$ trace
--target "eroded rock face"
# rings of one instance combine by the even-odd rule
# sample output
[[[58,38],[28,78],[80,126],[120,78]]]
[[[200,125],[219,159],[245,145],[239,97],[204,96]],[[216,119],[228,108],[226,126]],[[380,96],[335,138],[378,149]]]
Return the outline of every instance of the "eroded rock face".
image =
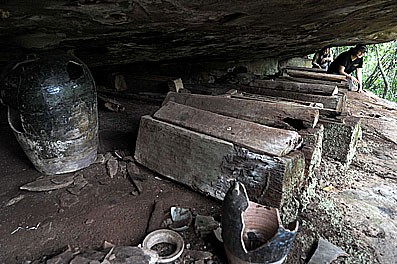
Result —
[[[283,0],[273,0],[263,1],[255,0],[233,1],[144,0],[140,1],[126,0],[74,0],[54,1],[42,0],[32,1],[22,0],[20,1],[5,1],[0,8],[1,32],[0,45],[1,51],[0,62],[8,61],[12,56],[33,48],[44,49],[73,49],[76,55],[90,66],[98,66],[108,64],[119,64],[143,61],[180,60],[200,61],[217,60],[255,60],[273,57],[286,58],[309,53],[325,45],[334,45],[381,42],[397,38],[397,2],[393,0],[351,0],[329,1],[307,0],[303,1]]]

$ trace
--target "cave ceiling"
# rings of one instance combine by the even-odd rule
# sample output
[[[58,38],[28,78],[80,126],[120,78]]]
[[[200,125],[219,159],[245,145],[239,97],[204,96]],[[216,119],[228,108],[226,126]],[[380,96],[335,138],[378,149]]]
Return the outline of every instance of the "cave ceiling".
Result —
[[[243,1],[189,0],[145,0],[141,1],[127,0],[73,0],[67,1],[31,0],[6,1],[2,0],[0,6],[0,63],[4,63],[11,58],[17,55],[38,50],[71,50],[90,66],[131,63],[146,61],[224,61],[229,60],[252,61],[268,58],[286,58],[310,53],[324,45],[346,45],[358,43],[377,43],[397,39],[397,0],[337,0],[333,1],[311,0],[294,1],[290,0],[247,0]]]

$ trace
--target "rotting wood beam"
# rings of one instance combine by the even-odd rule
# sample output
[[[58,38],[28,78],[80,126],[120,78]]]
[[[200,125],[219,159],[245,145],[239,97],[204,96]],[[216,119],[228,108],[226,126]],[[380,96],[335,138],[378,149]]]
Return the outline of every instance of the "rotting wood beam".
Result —
[[[348,89],[349,87],[346,81],[335,81],[321,80],[306,78],[298,77],[284,76],[280,76],[275,79],[277,80],[286,80],[301,83],[321,84],[330,85],[337,85],[338,87],[338,89],[345,88],[343,89]]]
[[[255,94],[277,97],[287,98],[300,101],[305,101],[315,103],[319,103],[323,104],[323,107],[335,110],[339,112],[342,112],[344,104],[338,101],[342,100],[346,100],[345,96],[341,96],[336,95],[332,96],[328,96],[309,94],[300,93],[287,91],[282,91],[251,86],[239,85],[239,89],[244,92]]]
[[[222,200],[234,180],[241,181],[246,187],[250,199],[261,204],[279,208],[290,208],[294,206],[291,202],[295,194],[300,188],[304,175],[305,160],[303,152],[294,151],[283,157],[272,157],[262,154],[258,154],[247,149],[239,147],[230,142],[157,120],[149,116],[142,116],[136,143],[135,159],[141,164],[152,170],[202,193],[218,199]],[[283,218],[294,219],[297,210],[291,210],[291,215],[283,215]]]
[[[221,115],[207,111],[172,102],[166,102],[153,116],[154,118],[198,132],[234,143],[234,144],[251,150],[257,153],[280,157],[284,156],[301,145],[302,140],[297,132],[270,127],[252,122],[226,116]]]
[[[283,98],[268,96],[253,94],[241,92],[237,90],[233,90],[233,92],[228,95],[232,98],[235,98],[247,100],[252,100],[264,102],[273,102],[277,103],[279,102],[297,105],[302,105],[314,108],[315,109],[319,110],[320,115],[320,119],[322,116],[325,117],[332,118],[338,116],[343,115],[343,113],[332,109],[325,108],[324,109],[322,104],[321,103],[317,103],[295,100],[287,98]]]
[[[290,81],[268,80],[262,80],[256,79],[250,83],[250,86],[262,87],[263,88],[283,91],[287,91],[303,93],[311,94],[326,95],[330,96],[338,94],[338,87],[335,85],[316,84],[302,83],[294,82]]]
[[[320,68],[313,68],[297,66],[287,66],[281,70],[299,70],[313,72],[325,73],[328,72],[324,69]]]
[[[269,102],[242,99],[234,98],[230,98],[222,96],[215,96],[181,93],[177,93],[169,92],[163,103],[164,104],[170,101],[204,110],[223,115],[257,123],[278,128],[289,129],[293,128],[297,129],[315,127],[318,121],[319,115],[319,110],[308,106],[293,104],[281,101],[267,101]]]
[[[250,111],[260,108],[264,104],[266,104],[266,110],[272,111],[272,108],[276,108],[281,105],[286,105],[285,109],[288,109],[296,107],[299,109],[312,109],[312,107],[305,106],[295,103],[282,101],[258,102],[251,100],[245,100],[225,98],[226,97],[186,94],[174,93],[170,92],[163,104],[163,105],[170,101],[213,112],[221,114],[227,111],[226,115],[230,116],[230,111],[244,112],[244,109],[250,109]],[[298,134],[302,136],[303,140],[302,152],[305,152],[306,168],[305,175],[311,175],[316,167],[318,167],[321,161],[323,135],[324,128],[322,124],[318,127],[314,128],[314,126],[309,128],[299,130]],[[258,118],[256,115],[249,114],[245,115],[243,119],[248,121],[257,122]],[[263,114],[268,112],[261,110],[259,112],[260,116],[263,116]],[[241,116],[235,115],[236,118],[241,118]],[[222,108],[227,106],[226,111]]]
[[[323,80],[338,81],[346,81],[346,77],[342,75],[333,74],[325,73],[310,72],[301,70],[298,70],[286,69],[285,73],[293,77],[301,77],[315,79]]]

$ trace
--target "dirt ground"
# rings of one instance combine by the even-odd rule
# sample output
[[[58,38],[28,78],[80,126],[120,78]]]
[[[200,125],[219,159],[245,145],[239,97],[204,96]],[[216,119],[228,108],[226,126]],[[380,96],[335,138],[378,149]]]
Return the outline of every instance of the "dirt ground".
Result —
[[[183,186],[165,179],[142,167],[134,164],[134,169],[139,173],[140,192],[130,179],[121,173],[112,178],[107,173],[105,164],[97,163],[76,173],[86,182],[78,188],[63,188],[51,191],[35,192],[20,190],[20,186],[33,181],[42,175],[35,170],[19,146],[7,122],[5,108],[0,106],[0,166],[2,170],[0,178],[0,263],[42,263],[64,251],[69,245],[74,252],[100,249],[105,241],[118,245],[139,245],[147,233],[147,227],[156,203],[162,200],[165,216],[172,205],[190,209],[193,215],[213,216],[216,220],[220,220],[221,203],[203,196]],[[368,92],[361,94],[351,92],[348,96],[348,110],[352,115],[362,117],[362,138],[359,143],[355,160],[348,168],[342,164],[325,158],[317,172],[313,191],[307,195],[307,203],[299,212],[300,227],[294,246],[287,259],[286,263],[306,263],[319,236],[326,239],[347,252],[351,256],[338,259],[337,263],[397,263],[397,148],[397,106],[382,100]],[[106,154],[121,150],[128,155],[133,153],[140,117],[154,112],[160,107],[159,103],[152,103],[116,98],[127,109],[123,112],[115,112],[99,109],[100,135],[99,153]],[[177,263],[227,263],[221,244],[213,235],[202,237],[195,232],[193,223],[187,230],[180,232],[189,250],[210,251],[213,255],[205,260],[183,257]]]

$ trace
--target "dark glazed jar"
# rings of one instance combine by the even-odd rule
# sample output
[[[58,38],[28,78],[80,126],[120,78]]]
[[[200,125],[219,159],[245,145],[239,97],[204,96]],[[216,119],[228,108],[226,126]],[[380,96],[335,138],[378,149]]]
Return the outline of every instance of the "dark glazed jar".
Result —
[[[55,55],[51,54],[36,54],[28,56],[23,60],[10,64],[3,72],[1,78],[0,98],[3,104],[8,105],[8,121],[20,145],[37,170],[46,174],[58,174],[72,172],[87,167],[96,159],[98,142],[97,138],[98,130],[97,99],[94,80],[88,68],[81,60],[70,54]]]

